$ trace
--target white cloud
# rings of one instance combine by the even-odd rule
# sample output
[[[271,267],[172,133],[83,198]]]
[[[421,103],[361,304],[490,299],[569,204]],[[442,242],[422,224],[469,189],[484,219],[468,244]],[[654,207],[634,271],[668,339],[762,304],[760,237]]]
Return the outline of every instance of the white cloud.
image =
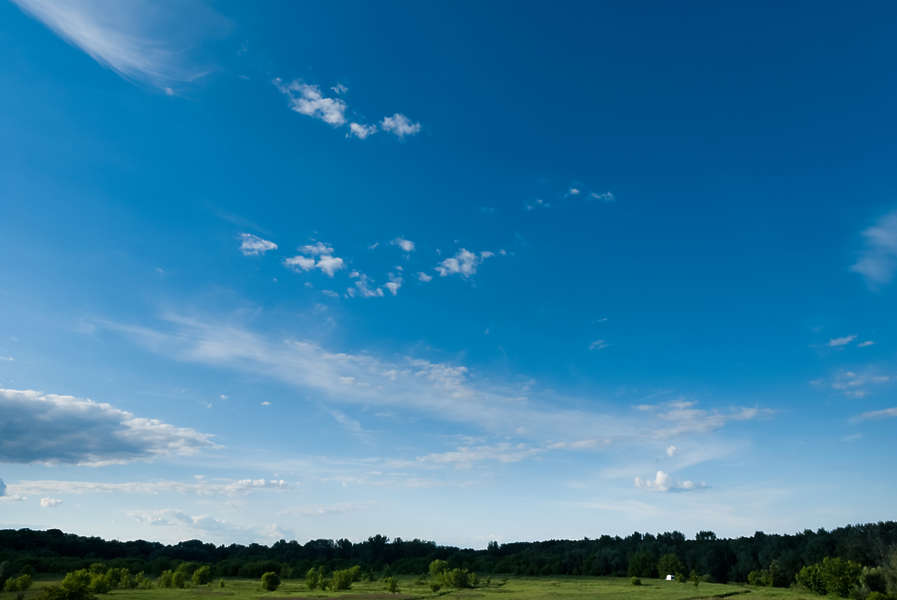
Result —
[[[570,187],[567,193],[567,194],[571,196],[576,196],[580,194],[581,190],[575,187]]]
[[[850,420],[853,422],[860,422],[868,420],[874,420],[897,417],[897,407],[883,409],[872,411],[868,411],[855,416]]]
[[[589,350],[599,350],[608,347],[608,343],[603,339],[598,339],[589,344]]]
[[[298,249],[305,254],[309,254],[314,256],[331,255],[333,254],[334,249],[323,242],[318,241],[313,244],[306,244]]]
[[[266,407],[271,405],[272,403],[271,402],[266,400],[267,401],[263,401],[259,404],[262,406],[264,406]]]
[[[871,372],[857,373],[849,370],[839,372],[834,378],[831,383],[831,387],[836,390],[840,391],[849,397],[856,398],[862,398],[867,395],[869,386],[876,385],[886,384],[892,381],[892,377],[888,375],[882,375]]]
[[[590,198],[602,201],[608,203],[615,201],[615,197],[613,193],[609,192],[598,193],[596,192],[591,192],[589,195]]]
[[[333,92],[339,95],[342,95],[348,92],[348,87],[341,83],[337,82],[335,85],[330,88]]]
[[[433,277],[423,272],[419,272],[417,275],[419,281],[424,282],[428,282],[432,281]]]
[[[170,359],[231,369],[276,380],[306,392],[318,393],[329,402],[385,408],[394,407],[434,416],[445,421],[470,424],[485,430],[507,435],[523,435],[556,441],[591,439],[645,441],[717,430],[732,422],[758,419],[771,413],[759,408],[733,407],[727,411],[698,409],[693,403],[672,403],[650,408],[633,418],[598,411],[560,408],[564,401],[549,393],[545,402],[533,397],[532,382],[496,383],[472,376],[465,365],[435,362],[410,356],[379,358],[368,353],[352,353],[326,350],[314,341],[262,337],[242,327],[216,320],[208,321],[168,315],[161,330],[99,322],[105,328],[119,331],[149,349]],[[579,400],[571,400],[569,405],[580,404]],[[352,385],[344,384],[351,377]]]
[[[228,21],[200,2],[176,6],[160,5],[149,0],[131,0],[127,2],[112,2],[100,0],[13,0],[22,10],[42,22],[60,36],[89,55],[99,63],[113,70],[126,79],[147,83],[173,95],[180,86],[196,80],[212,69],[202,63],[197,54],[204,40],[222,36],[229,28]]]
[[[396,238],[390,242],[391,244],[399,247],[405,252],[409,253],[415,250],[415,243],[412,241],[400,237]]]
[[[442,277],[455,274],[458,274],[466,278],[475,274],[479,265],[486,259],[494,256],[494,253],[487,251],[480,252],[479,255],[462,247],[454,256],[443,260],[435,269]]]
[[[668,457],[672,457],[676,455],[678,453],[679,449],[675,445],[671,445],[666,448],[666,453]]]
[[[849,344],[857,338],[857,335],[848,335],[842,337],[834,338],[830,339],[827,344],[830,347],[840,347]]]
[[[344,268],[344,262],[342,258],[330,256],[321,256],[318,260],[315,268],[317,268],[330,277],[333,277],[335,272]]]
[[[273,83],[279,91],[288,97],[291,110],[296,112],[322,121],[336,127],[344,125],[346,121],[345,113],[347,109],[347,105],[343,100],[324,96],[318,86],[305,83],[300,80],[295,80],[287,84],[283,82],[280,78],[276,78]]]
[[[0,442],[0,462],[27,463],[68,463],[94,465],[121,463],[177,455],[192,455],[202,450],[216,447],[211,436],[188,428],[179,428],[155,419],[142,418],[104,403],[63,395],[47,394],[30,390],[0,389],[0,420],[4,425],[4,434]]]
[[[115,494],[156,495],[166,493],[203,496],[225,496],[232,497],[244,495],[261,490],[284,490],[291,489],[291,485],[281,479],[223,479],[210,481],[203,478],[193,482],[182,482],[169,480],[153,481],[117,482],[78,481],[68,480],[43,480],[21,481],[9,487],[17,494],[43,495],[64,494]]]
[[[353,136],[359,139],[363,140],[376,133],[378,129],[376,125],[366,125],[353,122],[349,124],[349,136]]]
[[[60,499],[49,497],[44,497],[40,499],[40,506],[43,508],[55,508],[64,502]]]
[[[278,248],[277,244],[249,233],[240,233],[241,244],[239,250],[244,256],[251,256],[260,255]]]
[[[316,263],[315,259],[299,255],[286,258],[282,261],[284,265],[295,270],[299,270],[308,271],[314,268]]]
[[[689,480],[681,481],[675,481],[672,476],[662,470],[658,470],[653,480],[649,479],[646,480],[639,477],[635,477],[634,482],[636,487],[643,489],[661,492],[680,491],[688,491],[706,488],[708,486],[704,483],[697,483]]]
[[[319,241],[317,243],[302,246],[299,250],[305,254],[318,257],[317,260],[308,256],[301,255],[285,258],[282,263],[287,267],[295,271],[309,271],[313,269],[318,269],[330,277],[334,276],[335,272],[344,268],[345,264],[343,258],[332,256],[333,248]]]
[[[384,285],[393,296],[397,295],[398,290],[401,288],[403,282],[403,278],[390,273],[388,276],[390,280]]]
[[[458,468],[470,468],[475,462],[494,461],[502,463],[513,463],[543,453],[544,449],[532,447],[525,444],[501,443],[493,446],[486,445],[476,446],[462,446],[453,451],[428,454],[417,458],[417,462],[425,464],[430,463],[442,465],[448,464]]]
[[[367,275],[354,271],[350,276],[357,279],[356,280],[353,288],[348,288],[347,293],[348,296],[353,297],[359,295],[364,298],[377,297],[383,297],[384,295],[383,289],[372,285]]]
[[[863,276],[870,288],[876,288],[890,283],[897,271],[897,210],[881,217],[875,225],[862,232],[865,242],[865,248],[858,261],[849,269]]]
[[[871,346],[875,344],[875,342],[871,340],[866,340],[856,345],[859,347],[866,347]]]
[[[540,198],[536,198],[530,202],[525,203],[525,210],[530,211],[540,208],[548,208],[552,205]]]
[[[384,118],[381,122],[381,128],[385,131],[392,133],[401,139],[408,135],[416,135],[421,129],[421,124],[417,122],[413,122],[407,117],[400,113],[395,113],[393,116]]]

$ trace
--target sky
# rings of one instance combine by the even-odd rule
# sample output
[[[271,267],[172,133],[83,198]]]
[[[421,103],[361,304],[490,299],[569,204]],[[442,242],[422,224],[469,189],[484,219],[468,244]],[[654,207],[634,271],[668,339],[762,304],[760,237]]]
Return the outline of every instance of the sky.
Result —
[[[897,4],[767,3],[297,2],[0,1],[0,512],[0,528],[52,528],[109,538],[226,543],[387,536],[474,547],[510,541],[709,529],[724,537],[897,519],[897,169],[897,78],[892,63]]]

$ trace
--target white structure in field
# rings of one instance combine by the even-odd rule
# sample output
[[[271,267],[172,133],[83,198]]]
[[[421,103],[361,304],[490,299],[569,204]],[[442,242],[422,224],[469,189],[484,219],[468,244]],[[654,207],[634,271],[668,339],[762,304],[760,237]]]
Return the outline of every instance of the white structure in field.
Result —
[[[671,574],[667,574],[665,580],[668,581],[673,581],[675,580],[675,576]]]

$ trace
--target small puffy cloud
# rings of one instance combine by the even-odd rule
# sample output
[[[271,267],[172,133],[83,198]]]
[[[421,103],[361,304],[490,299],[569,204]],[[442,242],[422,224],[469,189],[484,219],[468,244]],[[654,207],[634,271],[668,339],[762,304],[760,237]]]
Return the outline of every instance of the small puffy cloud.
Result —
[[[876,288],[890,283],[897,271],[897,210],[881,217],[875,225],[862,232],[865,243],[865,247],[858,261],[849,270],[860,274],[871,288]]]
[[[423,272],[419,272],[417,275],[419,281],[424,282],[428,282],[432,281],[433,277]]]
[[[581,190],[575,187],[570,187],[567,193],[570,196],[576,196],[580,194]]]
[[[867,340],[858,344],[857,346],[861,348],[871,346],[875,344],[875,342],[871,340]]]
[[[660,492],[689,491],[706,488],[708,486],[704,483],[698,483],[688,480],[680,482],[674,480],[672,476],[662,470],[658,470],[654,479],[643,479],[639,477],[635,477],[634,482],[636,487],[642,489]]]
[[[613,193],[609,192],[597,193],[599,192],[592,192],[589,194],[589,198],[602,201],[606,203],[615,202],[615,197]]]
[[[282,261],[286,267],[296,271],[309,271],[313,269],[318,269],[330,277],[334,276],[335,272],[344,268],[345,264],[343,258],[332,256],[333,248],[319,241],[313,244],[305,245],[298,249],[304,254],[286,258]],[[313,258],[315,256],[319,257],[317,259]]]
[[[271,405],[272,404],[271,402],[266,400],[267,401],[263,401],[259,404],[262,406],[266,406],[266,407]]]
[[[384,117],[380,124],[382,129],[395,135],[400,138],[410,135],[416,135],[421,129],[421,124],[418,122],[413,122],[407,117],[400,113],[396,113],[390,117]]]
[[[317,268],[330,277],[333,277],[335,272],[344,268],[344,262],[342,258],[330,256],[323,256],[318,259],[316,266]]]
[[[313,244],[308,244],[299,248],[300,252],[314,256],[329,255],[333,255],[333,248],[322,242],[318,241]]]
[[[447,258],[440,262],[435,269],[442,277],[457,274],[467,278],[475,274],[479,265],[486,259],[494,256],[494,252],[484,251],[477,254],[462,247],[453,257]]]
[[[348,107],[343,100],[324,96],[318,86],[305,83],[300,80],[295,80],[289,83],[283,82],[280,78],[276,78],[273,82],[277,89],[288,98],[290,107],[294,112],[320,120],[333,126],[343,126],[346,122],[345,114]]]
[[[672,457],[676,455],[678,453],[679,449],[675,445],[671,445],[666,448],[666,453],[668,457]]]
[[[3,435],[0,439],[0,462],[21,463],[62,463],[96,465],[131,462],[165,456],[194,454],[202,450],[216,447],[211,436],[188,428],[180,428],[155,419],[138,417],[111,405],[65,395],[46,394],[31,390],[0,389],[0,420],[3,424]]]
[[[45,497],[40,499],[40,506],[43,508],[54,508],[59,506],[63,501],[60,499],[49,497]]]
[[[249,233],[241,233],[239,237],[241,239],[240,252],[245,256],[252,256],[261,255],[267,252],[278,248],[277,244]]]
[[[378,129],[376,125],[367,125],[354,122],[349,124],[349,133],[348,135],[363,140],[376,133]]]
[[[390,242],[392,245],[400,247],[404,252],[410,252],[414,251],[415,247],[415,243],[409,240],[401,238],[396,238]]]
[[[868,411],[855,416],[850,420],[853,422],[860,422],[868,420],[877,420],[889,418],[897,418],[897,407],[893,407],[884,409],[872,411]]]
[[[347,86],[339,82],[338,81],[335,85],[330,88],[333,92],[339,95],[345,94],[349,91]]]
[[[396,276],[391,273],[387,276],[389,277],[389,281],[384,285],[391,294],[395,296],[402,285],[404,279],[400,276]]]
[[[364,298],[379,297],[384,297],[383,289],[373,285],[367,275],[354,271],[349,275],[356,279],[354,287],[348,288],[346,293],[350,297],[354,297],[359,296]]]
[[[299,255],[293,257],[289,257],[283,260],[283,264],[289,268],[298,271],[298,270],[309,271],[315,267],[315,259]]]
[[[827,344],[830,347],[841,347],[849,344],[854,341],[857,337],[857,335],[849,335],[841,337],[835,338],[830,339]]]
[[[589,350],[600,350],[608,347],[608,343],[603,339],[598,339],[589,344]]]
[[[539,208],[548,208],[552,205],[540,198],[537,198],[529,202],[525,203],[525,210],[531,211],[535,210]]]

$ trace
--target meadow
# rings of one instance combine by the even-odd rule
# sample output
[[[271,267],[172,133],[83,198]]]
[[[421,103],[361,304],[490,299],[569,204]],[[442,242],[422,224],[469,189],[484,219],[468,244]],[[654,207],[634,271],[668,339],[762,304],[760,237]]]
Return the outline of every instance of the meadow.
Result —
[[[434,594],[427,583],[416,576],[398,577],[400,591],[396,594],[389,594],[383,581],[353,583],[352,589],[343,591],[310,591],[302,580],[286,580],[275,592],[262,591],[258,580],[225,578],[223,588],[217,579],[210,584],[183,588],[156,588],[148,590],[115,590],[97,598],[104,600],[286,600],[338,598],[345,600],[373,600],[386,599],[405,600],[446,597],[454,599],[537,600],[559,599],[580,600],[592,599],[609,600],[710,600],[728,598],[750,600],[819,600],[819,595],[795,589],[763,587],[733,584],[702,583],[697,587],[690,583],[669,582],[658,579],[642,579],[642,586],[633,586],[629,578],[560,576],[556,577],[511,577],[493,576],[490,582],[471,589],[444,589]],[[43,587],[59,582],[56,578],[40,577],[24,595],[24,600],[35,600]],[[17,593],[0,593],[0,600],[16,600]]]

